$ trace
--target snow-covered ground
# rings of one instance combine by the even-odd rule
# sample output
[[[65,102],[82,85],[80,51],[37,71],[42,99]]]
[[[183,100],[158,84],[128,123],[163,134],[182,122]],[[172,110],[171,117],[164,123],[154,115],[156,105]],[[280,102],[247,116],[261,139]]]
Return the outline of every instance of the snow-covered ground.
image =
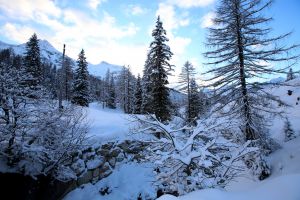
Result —
[[[128,139],[133,140],[144,140],[147,136],[143,134],[139,133],[133,133],[134,124],[133,120],[129,114],[125,114],[122,110],[118,109],[114,109],[104,108],[101,103],[91,103],[87,109],[86,107],[87,119],[90,127],[89,131],[88,136],[93,142],[98,143],[105,143],[109,141],[117,141],[121,142]]]
[[[300,101],[300,78],[287,82],[294,86],[273,86],[266,89],[279,97],[285,102],[292,106],[286,108],[278,105],[275,109],[283,109],[286,113],[285,117],[287,117],[291,123],[293,129],[298,137],[288,142],[284,142],[284,133],[283,129],[285,119],[276,117],[271,121],[270,132],[271,136],[282,145],[282,148],[271,154],[268,158],[272,168],[272,176],[263,181],[258,181],[249,175],[245,175],[229,185],[225,190],[213,189],[207,189],[193,192],[181,197],[176,197],[169,195],[162,196],[159,200],[255,200],[300,200]],[[139,193],[148,194],[152,197],[156,193],[151,185],[154,180],[151,164],[147,163],[142,164],[134,163],[129,163],[118,166],[111,175],[95,184],[87,184],[73,191],[66,196],[64,200],[79,200],[83,199],[102,200],[118,200],[137,199]],[[87,109],[88,118],[91,128],[89,134],[93,140],[103,143],[107,141],[121,141],[127,139],[142,139],[146,136],[139,136],[130,134],[131,127],[130,122],[130,116],[124,113],[120,110],[114,110],[103,108],[101,104],[93,103]],[[106,187],[113,188],[111,193],[104,196],[100,194],[101,189]],[[288,90],[292,90],[293,94],[288,96]]]
[[[108,177],[100,181],[94,185],[92,184],[86,184],[81,188],[76,189],[67,195],[64,200],[123,200],[130,200],[137,199],[140,193],[142,198],[145,199],[148,197],[154,198],[155,191],[151,184],[154,180],[154,176],[152,170],[153,169],[150,163],[139,164],[137,163],[130,163],[128,164],[124,164],[116,167],[116,170]],[[109,187],[108,194],[101,195],[100,191],[104,191],[105,187]]]
[[[250,177],[246,178],[242,178],[228,187],[224,190],[214,189],[208,189],[196,191],[181,197],[176,197],[169,195],[165,195],[158,199],[161,200],[299,200],[300,198],[300,137],[295,139],[288,142],[283,145],[283,148],[272,154],[269,158],[272,168],[272,176],[267,179],[263,181],[258,182],[250,179]]]
[[[89,136],[96,140],[106,141],[111,140],[124,140],[128,135],[130,129],[130,125],[129,116],[118,109],[115,109],[103,108],[101,104],[99,103],[91,103],[89,107],[86,109],[87,115],[87,119],[89,122],[90,128],[88,137]]]

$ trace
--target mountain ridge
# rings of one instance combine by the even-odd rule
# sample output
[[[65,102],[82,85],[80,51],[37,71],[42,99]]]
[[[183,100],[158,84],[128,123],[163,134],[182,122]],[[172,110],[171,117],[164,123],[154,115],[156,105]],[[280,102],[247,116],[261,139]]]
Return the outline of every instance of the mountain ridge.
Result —
[[[40,52],[42,61],[47,61],[57,66],[57,68],[60,68],[60,61],[62,57],[62,52],[61,52],[54,47],[51,43],[46,40],[39,40]],[[88,70],[91,75],[98,77],[104,77],[108,69],[112,72],[118,72],[122,70],[122,66],[109,63],[105,61],[102,61],[98,64],[94,64],[88,63]],[[24,55],[25,51],[26,51],[26,43],[16,45],[12,44],[6,43],[0,40],[0,50],[11,48],[16,54],[20,55]],[[75,62],[77,61],[76,60],[72,58],[71,59]]]

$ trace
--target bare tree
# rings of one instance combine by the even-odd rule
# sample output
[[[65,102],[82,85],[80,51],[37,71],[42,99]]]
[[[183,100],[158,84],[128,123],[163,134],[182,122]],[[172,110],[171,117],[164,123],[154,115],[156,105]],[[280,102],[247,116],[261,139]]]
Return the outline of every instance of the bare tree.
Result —
[[[224,187],[233,179],[239,176],[248,167],[238,162],[248,155],[253,155],[258,152],[258,148],[251,147],[251,141],[248,141],[241,145],[235,144],[230,141],[225,139],[220,132],[226,128],[223,123],[210,117],[199,121],[197,127],[186,125],[177,122],[166,125],[161,122],[153,115],[146,117],[133,116],[133,118],[139,122],[140,126],[136,128],[135,132],[157,135],[160,132],[160,138],[155,137],[145,141],[150,144],[148,160],[149,159],[158,165],[157,175],[159,180],[170,187],[177,186],[177,188],[165,188],[168,190],[175,190],[182,194],[198,189],[209,187],[219,186]]]
[[[216,87],[216,100],[223,102],[222,106],[232,106],[225,114],[242,119],[242,126],[241,128],[245,135],[246,140],[254,140],[260,138],[259,129],[262,124],[262,112],[274,112],[270,106],[270,100],[274,100],[279,101],[279,99],[263,90],[262,84],[256,81],[268,75],[279,73],[286,73],[285,70],[296,62],[291,62],[285,67],[278,69],[273,66],[274,61],[282,65],[284,61],[293,61],[298,57],[289,54],[290,51],[296,49],[299,45],[285,46],[278,43],[291,34],[289,33],[275,37],[267,37],[272,29],[263,26],[273,19],[262,16],[262,12],[270,6],[272,1],[265,2],[261,0],[221,0],[216,10],[216,17],[213,19],[215,26],[209,29],[209,35],[207,39],[207,46],[213,49],[206,52],[205,55],[210,60],[207,64],[215,67],[207,72],[215,75],[208,80],[213,82],[210,86]]]

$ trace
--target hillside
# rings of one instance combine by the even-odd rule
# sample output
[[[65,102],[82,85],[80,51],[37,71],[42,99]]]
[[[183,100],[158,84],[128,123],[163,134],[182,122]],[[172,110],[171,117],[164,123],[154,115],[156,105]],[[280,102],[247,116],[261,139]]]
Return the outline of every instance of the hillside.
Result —
[[[254,199],[259,200],[264,200],[268,199],[277,200],[296,200],[300,199],[300,193],[298,187],[300,183],[300,127],[299,123],[300,119],[300,78],[287,82],[288,86],[269,86],[264,89],[279,97],[291,107],[284,107],[277,105],[275,106],[277,110],[284,109],[286,113],[284,118],[275,117],[271,120],[270,135],[277,143],[281,144],[282,148],[274,152],[267,158],[271,166],[272,176],[263,181],[259,181],[253,178],[252,174],[245,172],[243,176],[230,183],[224,190],[212,189],[199,190],[181,197],[175,197],[171,195],[164,195],[158,199],[160,200],[250,200]],[[69,193],[64,200],[83,200],[87,198],[95,200],[109,200],[120,199],[125,200],[136,199],[139,194],[153,198],[157,195],[156,194],[151,183],[155,179],[155,175],[152,170],[154,169],[153,163],[145,162],[141,163],[135,162],[131,163],[121,163],[117,164],[111,175],[93,184],[89,183],[82,186]],[[93,104],[87,109],[88,117],[92,121],[89,133],[95,145],[97,143],[115,142],[120,143],[126,140],[144,140],[150,136],[132,134],[131,132],[134,125],[130,115],[125,114],[119,110],[104,109],[98,104]],[[298,137],[285,143],[284,126],[285,117],[289,119],[292,125],[293,130]],[[99,191],[106,187],[111,188],[109,194],[102,196]],[[287,94],[287,90],[293,90],[292,96]],[[139,171],[138,175],[134,174]],[[127,184],[130,180],[130,185]]]
[[[57,68],[60,68],[61,64],[60,65],[60,61],[62,57],[62,53],[56,49],[46,40],[40,40],[39,43],[41,53],[41,57],[43,61],[49,62],[57,66]],[[117,72],[121,71],[122,67],[123,66],[115,65],[111,64],[104,61],[103,61],[98,64],[94,65],[95,64],[88,63],[88,69],[90,74],[95,76],[98,77],[104,77],[108,69],[112,72]],[[9,48],[13,49],[15,53],[20,55],[24,55],[26,46],[26,44],[14,45],[5,43],[1,41],[0,42],[0,50]],[[75,62],[77,60],[73,59],[71,59]]]

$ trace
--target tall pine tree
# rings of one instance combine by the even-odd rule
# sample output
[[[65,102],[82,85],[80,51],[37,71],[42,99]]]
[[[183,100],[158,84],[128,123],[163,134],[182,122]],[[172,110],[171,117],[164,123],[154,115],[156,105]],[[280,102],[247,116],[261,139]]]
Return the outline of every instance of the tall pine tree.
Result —
[[[140,75],[138,75],[135,87],[134,100],[134,113],[137,114],[141,114],[142,104],[142,92],[143,94],[142,88]]]
[[[151,105],[151,107],[146,109],[149,113],[153,113],[159,120],[164,122],[170,119],[171,115],[170,107],[171,103],[169,99],[169,90],[166,86],[168,83],[168,77],[169,73],[172,69],[172,66],[169,62],[173,54],[170,50],[170,47],[165,43],[169,41],[166,36],[166,32],[161,21],[159,16],[158,16],[154,30],[152,31],[152,35],[155,40],[151,42],[150,47],[148,54],[144,72],[145,72],[143,81],[145,81],[144,86],[147,90],[143,91],[147,93],[144,95],[152,98],[146,99],[150,102],[144,102],[145,105]]]
[[[75,75],[73,87],[73,94],[71,102],[78,105],[88,107],[89,99],[89,75],[87,67],[88,64],[87,63],[85,55],[84,50],[82,49],[79,55],[77,62],[78,67],[77,68],[75,72]]]
[[[38,98],[39,95],[38,92],[41,88],[43,77],[43,73],[40,54],[39,41],[36,34],[34,33],[26,44],[26,50],[24,58],[24,65],[26,72],[26,78],[24,81],[24,85],[26,85],[30,90],[30,92],[26,95],[29,97],[34,98]]]
[[[191,122],[195,117],[192,113],[193,111],[191,107],[192,106],[191,99],[191,82],[195,74],[195,69],[191,63],[187,61],[184,65],[180,74],[179,75],[179,80],[180,88],[179,90],[187,94],[187,101],[186,114],[186,118],[188,122]]]

